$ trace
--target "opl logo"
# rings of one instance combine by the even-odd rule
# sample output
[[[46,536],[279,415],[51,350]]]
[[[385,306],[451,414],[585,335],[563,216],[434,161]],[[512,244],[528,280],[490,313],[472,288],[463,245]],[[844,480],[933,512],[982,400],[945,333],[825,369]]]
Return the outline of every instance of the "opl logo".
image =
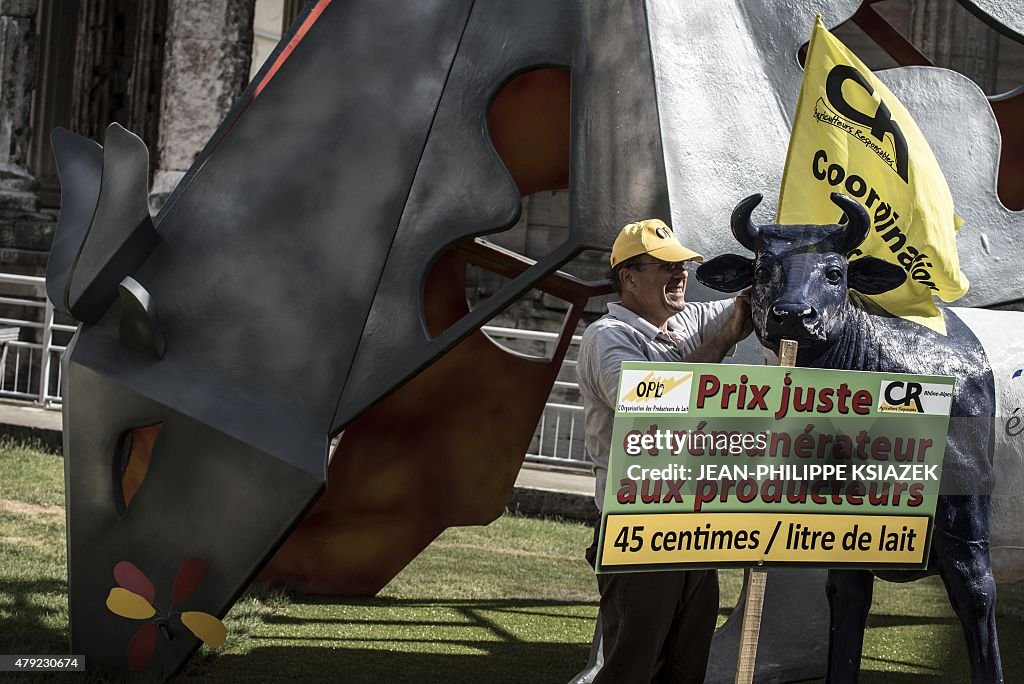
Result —
[[[897,380],[899,381],[882,381],[879,392],[879,399],[877,408],[878,412],[899,412],[929,414],[948,414],[952,400],[952,387],[945,385]]]
[[[687,412],[691,390],[692,372],[669,371],[627,370],[622,372],[618,408],[619,412],[671,412],[676,413]]]

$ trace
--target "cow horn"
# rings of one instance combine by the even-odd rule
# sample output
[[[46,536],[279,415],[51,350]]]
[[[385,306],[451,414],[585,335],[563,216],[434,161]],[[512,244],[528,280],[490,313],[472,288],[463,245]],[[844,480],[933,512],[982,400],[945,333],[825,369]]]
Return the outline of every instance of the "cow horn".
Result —
[[[830,196],[831,200],[845,213],[848,221],[842,244],[837,248],[840,253],[847,254],[860,245],[867,237],[871,224],[867,211],[860,202],[841,193],[832,192]]]
[[[760,242],[759,237],[760,227],[752,223],[751,218],[752,211],[762,200],[762,195],[758,193],[750,196],[740,201],[732,212],[731,221],[731,227],[734,236],[740,244],[752,252],[756,252]]]

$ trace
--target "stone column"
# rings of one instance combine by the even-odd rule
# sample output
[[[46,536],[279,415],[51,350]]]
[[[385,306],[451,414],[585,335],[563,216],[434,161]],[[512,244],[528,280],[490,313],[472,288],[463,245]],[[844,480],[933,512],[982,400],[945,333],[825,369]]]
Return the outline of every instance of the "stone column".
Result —
[[[283,25],[282,30],[287,30],[302,9],[306,2],[306,0],[284,0],[282,14],[283,12]]]
[[[167,41],[165,46],[157,168],[150,197],[152,211],[158,210],[199,153],[247,84],[252,48],[254,0],[171,0],[168,10]]]
[[[37,8],[37,0],[0,0],[0,214],[9,215],[30,214],[37,210],[38,202],[35,192],[36,182],[26,166],[30,134],[30,118],[36,67],[35,15]]]
[[[165,37],[167,25],[167,0],[136,0],[127,6],[134,11],[133,23],[135,28],[131,50],[132,66],[127,85],[127,113],[128,127],[150,145],[156,144],[158,138]],[[151,158],[151,165],[157,161]]]
[[[36,191],[42,209],[59,207],[60,193],[56,167],[49,137],[51,131],[58,126],[69,127],[72,96],[69,74],[73,73],[78,0],[39,0],[36,18],[38,36],[36,48],[37,58],[37,73],[33,100],[31,126],[32,133],[29,145],[27,163],[38,183]]]
[[[989,95],[996,91],[997,74],[999,55],[999,35],[953,0],[916,0],[911,11],[911,23],[910,40],[937,65],[957,71],[971,78]]]

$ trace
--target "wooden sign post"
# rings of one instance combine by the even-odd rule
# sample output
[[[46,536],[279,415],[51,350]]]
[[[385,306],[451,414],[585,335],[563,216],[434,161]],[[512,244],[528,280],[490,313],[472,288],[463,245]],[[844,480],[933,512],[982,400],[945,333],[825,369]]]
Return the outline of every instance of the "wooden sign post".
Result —
[[[735,684],[752,684],[755,669],[757,649],[767,577],[767,570],[759,568],[750,568],[746,575],[746,596],[740,637]],[[798,342],[783,339],[780,343],[779,366],[796,367]]]

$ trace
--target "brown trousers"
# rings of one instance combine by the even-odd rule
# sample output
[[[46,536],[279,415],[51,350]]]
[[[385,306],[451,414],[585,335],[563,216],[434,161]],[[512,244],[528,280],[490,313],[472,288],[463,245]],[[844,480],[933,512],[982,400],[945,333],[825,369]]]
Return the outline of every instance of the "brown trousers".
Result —
[[[629,683],[644,684],[703,684],[719,606],[718,578],[716,570],[694,570],[626,573],[598,575],[604,663],[593,684]],[[592,565],[596,554],[596,541],[586,554]]]

